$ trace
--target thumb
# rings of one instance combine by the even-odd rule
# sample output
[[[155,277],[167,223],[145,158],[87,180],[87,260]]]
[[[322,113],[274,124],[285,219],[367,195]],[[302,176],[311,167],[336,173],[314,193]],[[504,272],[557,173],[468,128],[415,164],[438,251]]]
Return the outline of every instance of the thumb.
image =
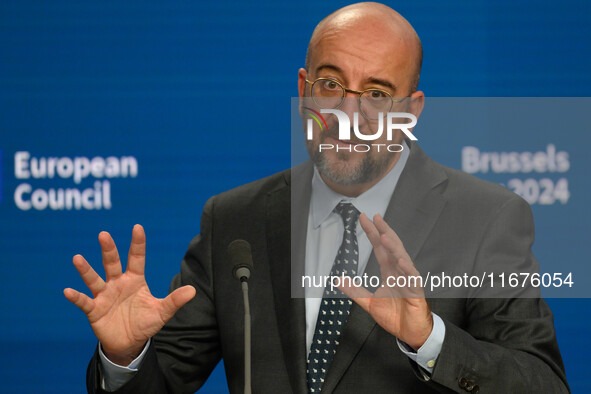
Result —
[[[194,297],[196,293],[196,291],[194,287],[190,285],[186,285],[175,290],[162,300],[162,318],[164,322],[167,322],[177,311],[179,309]]]

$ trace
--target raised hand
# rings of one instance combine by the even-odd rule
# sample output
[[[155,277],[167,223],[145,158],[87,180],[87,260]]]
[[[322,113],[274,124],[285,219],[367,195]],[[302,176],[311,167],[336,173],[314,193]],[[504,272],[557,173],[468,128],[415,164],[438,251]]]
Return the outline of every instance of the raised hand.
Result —
[[[339,287],[339,289],[368,312],[381,327],[416,350],[422,346],[429,336],[433,328],[433,321],[428,304],[425,299],[423,289],[419,286],[415,286],[412,280],[406,280],[406,286],[388,286],[388,278],[406,277],[407,279],[421,275],[416,269],[397,234],[393,231],[380,215],[375,215],[373,223],[364,213],[359,218],[361,225],[373,246],[375,255],[381,269],[381,286],[374,294],[362,287]],[[398,284],[405,282],[399,279]]]
[[[126,272],[122,274],[122,266],[115,243],[107,232],[100,232],[99,238],[106,277],[106,283],[80,254],[73,257],[73,263],[93,295],[94,299],[71,288],[65,288],[64,293],[65,297],[81,309],[87,316],[93,330],[100,342],[105,355],[114,363],[126,366],[138,356],[148,339],[157,333],[176,312],[181,307],[196,295],[196,289],[189,285],[177,289],[162,300],[152,297],[144,276],[146,241],[144,230],[141,225],[134,225]]]

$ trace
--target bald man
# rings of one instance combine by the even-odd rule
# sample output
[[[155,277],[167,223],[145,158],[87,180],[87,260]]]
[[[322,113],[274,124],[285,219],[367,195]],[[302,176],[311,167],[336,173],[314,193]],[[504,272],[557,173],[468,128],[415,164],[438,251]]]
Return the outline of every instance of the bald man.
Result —
[[[87,371],[88,392],[151,393],[192,393],[203,384],[219,360],[223,357],[230,392],[243,392],[243,330],[241,293],[225,251],[232,240],[244,239],[251,243],[256,268],[251,278],[252,336],[252,384],[254,393],[366,393],[469,392],[476,393],[569,392],[555,337],[551,312],[541,299],[425,298],[421,288],[413,289],[403,297],[387,286],[371,291],[344,286],[330,294],[325,288],[317,298],[291,298],[290,279],[299,274],[336,273],[350,262],[354,274],[405,275],[438,268],[450,260],[464,273],[502,259],[529,269],[537,268],[531,252],[533,225],[529,205],[509,191],[433,162],[401,132],[394,133],[392,142],[403,147],[402,151],[343,152],[360,142],[355,139],[339,139],[333,121],[324,134],[316,131],[307,146],[312,160],[302,165],[211,198],[204,207],[200,233],[190,245],[167,298],[160,300],[152,297],[144,279],[145,235],[140,225],[134,227],[127,269],[123,274],[116,246],[107,232],[99,235],[106,275],[105,283],[79,254],[73,261],[95,299],[68,288],[64,295],[85,312],[100,343]],[[333,97],[346,96],[336,107],[345,112],[362,112],[361,131],[366,134],[376,123],[368,106],[399,103],[418,119],[423,106],[423,92],[417,91],[422,57],[421,42],[411,25],[394,10],[377,3],[359,3],[338,10],[319,23],[310,40],[305,67],[298,72],[298,87],[302,105],[334,103]],[[321,143],[337,144],[343,151],[319,151]]]

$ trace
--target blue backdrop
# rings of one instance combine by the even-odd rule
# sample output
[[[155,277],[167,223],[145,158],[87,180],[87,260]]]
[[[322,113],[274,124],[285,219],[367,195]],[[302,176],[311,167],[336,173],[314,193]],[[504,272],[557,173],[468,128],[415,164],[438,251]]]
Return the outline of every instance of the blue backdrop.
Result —
[[[348,2],[316,1],[291,2],[155,2],[4,1],[0,6],[0,235],[0,303],[3,312],[0,328],[0,378],[4,392],[83,392],[86,365],[96,343],[85,316],[62,296],[63,287],[85,288],[70,261],[79,252],[100,269],[100,252],[97,237],[100,230],[110,231],[123,253],[128,248],[133,223],[143,223],[148,237],[147,280],[154,294],[163,297],[191,238],[198,233],[201,209],[209,196],[290,166],[290,97],[297,96],[297,69],[303,65],[307,42],[317,21]],[[410,20],[422,39],[425,55],[420,87],[429,96],[503,97],[508,96],[589,96],[591,91],[591,3],[584,1],[443,1],[387,2]],[[571,251],[569,241],[588,238],[588,214],[569,208],[591,198],[585,147],[591,140],[586,125],[538,137],[534,130],[525,130],[517,145],[466,129],[470,144],[483,151],[546,151],[549,143],[569,153],[569,201],[543,205],[533,201],[538,241],[535,251],[540,263],[564,259],[564,264],[585,264],[590,260],[579,244]],[[588,299],[549,299],[571,388],[576,392],[590,392],[585,355],[590,354]],[[461,136],[448,139],[425,132],[419,141],[428,154],[444,164],[462,169]],[[227,392],[222,369],[218,367],[203,392]],[[481,171],[474,175],[500,182],[507,181]],[[519,175],[519,181],[544,178],[543,174]]]

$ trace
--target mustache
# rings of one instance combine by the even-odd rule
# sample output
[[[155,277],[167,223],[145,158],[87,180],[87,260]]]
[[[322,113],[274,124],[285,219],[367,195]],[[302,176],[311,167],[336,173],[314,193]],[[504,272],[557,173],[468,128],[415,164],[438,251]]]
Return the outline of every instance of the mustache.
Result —
[[[328,138],[332,138],[336,140],[340,140],[339,135],[339,127],[338,123],[329,125],[327,130],[321,133],[321,142]],[[349,143],[354,144],[362,144],[366,142],[356,138],[354,131],[352,126],[350,129],[350,134],[351,138],[348,140],[342,140]]]

